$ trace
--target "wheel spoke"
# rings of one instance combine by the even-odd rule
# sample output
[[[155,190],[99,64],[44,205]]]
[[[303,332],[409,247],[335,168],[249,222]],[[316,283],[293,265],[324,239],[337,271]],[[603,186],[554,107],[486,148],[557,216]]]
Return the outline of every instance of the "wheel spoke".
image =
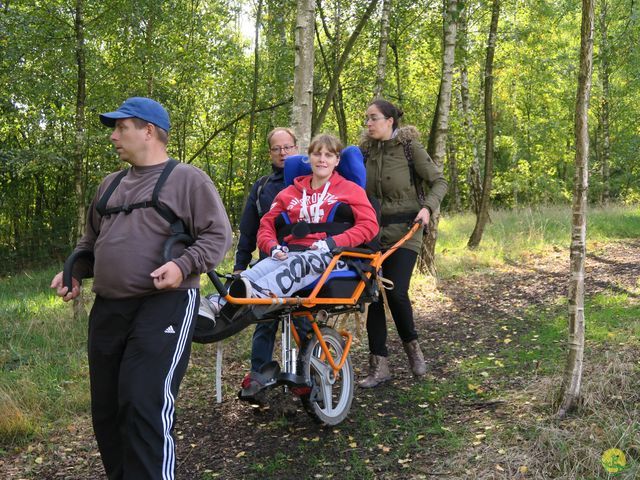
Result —
[[[328,373],[330,369],[330,366],[318,358],[314,356],[312,356],[310,360],[311,360],[311,364],[312,366],[316,371],[320,377],[325,378]]]
[[[302,359],[305,371],[305,377],[313,383],[312,393],[307,397],[302,399],[304,408],[315,420],[328,425],[336,425],[345,419],[350,409],[353,396],[353,372],[349,357],[338,372],[334,372],[316,338],[313,343],[309,344],[303,353]],[[331,356],[335,359],[341,359],[343,351],[343,340],[338,333],[331,329],[323,329],[322,333]]]
[[[330,415],[334,412],[333,405],[333,401],[332,394],[333,390],[332,385],[328,383],[322,382],[320,388],[324,405],[323,411],[328,415]]]

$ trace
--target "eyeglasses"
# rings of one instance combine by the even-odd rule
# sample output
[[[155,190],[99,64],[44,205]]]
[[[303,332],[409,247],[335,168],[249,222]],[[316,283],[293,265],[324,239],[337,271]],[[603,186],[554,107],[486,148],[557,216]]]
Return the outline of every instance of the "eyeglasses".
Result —
[[[384,119],[388,119],[390,117],[383,116],[379,116],[373,115],[371,116],[365,116],[364,118],[364,122],[365,124],[369,122],[369,121],[374,122]]]
[[[276,154],[283,152],[285,153],[289,153],[298,147],[296,146],[298,145],[284,145],[286,146],[278,147],[273,147],[269,149],[271,153]]]

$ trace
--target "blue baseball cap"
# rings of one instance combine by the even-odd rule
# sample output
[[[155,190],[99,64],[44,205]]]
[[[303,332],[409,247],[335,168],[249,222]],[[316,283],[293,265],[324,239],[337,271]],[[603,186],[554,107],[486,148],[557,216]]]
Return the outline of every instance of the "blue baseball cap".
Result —
[[[100,114],[100,121],[107,126],[113,128],[117,119],[132,118],[138,118],[147,121],[168,132],[170,128],[170,122],[168,113],[161,104],[149,98],[143,97],[130,97],[114,112]]]

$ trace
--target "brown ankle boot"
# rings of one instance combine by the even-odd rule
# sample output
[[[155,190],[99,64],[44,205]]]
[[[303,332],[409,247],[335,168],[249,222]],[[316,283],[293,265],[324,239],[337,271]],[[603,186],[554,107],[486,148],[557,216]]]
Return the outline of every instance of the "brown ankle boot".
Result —
[[[426,366],[422,351],[421,350],[417,340],[412,340],[412,341],[402,344],[408,357],[409,363],[412,371],[415,376],[422,376],[426,374]]]
[[[380,356],[371,354],[369,357],[369,372],[367,377],[360,381],[358,385],[363,388],[372,388],[391,379],[391,376],[387,357]]]

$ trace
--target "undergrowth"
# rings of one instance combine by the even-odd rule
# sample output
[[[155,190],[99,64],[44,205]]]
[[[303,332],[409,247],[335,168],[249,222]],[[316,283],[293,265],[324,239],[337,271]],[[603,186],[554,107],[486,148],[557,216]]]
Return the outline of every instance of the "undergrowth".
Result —
[[[439,223],[436,251],[436,263],[439,276],[443,278],[466,274],[471,271],[489,269],[501,266],[507,262],[534,255],[544,254],[555,249],[568,250],[570,242],[571,207],[568,203],[566,206],[552,206],[530,207],[514,210],[502,210],[492,211],[480,245],[476,250],[468,250],[467,243],[475,223],[475,216],[469,213],[452,215],[443,215]],[[637,206],[619,205],[609,205],[605,207],[591,207],[587,214],[587,251],[594,251],[603,243],[640,237],[640,217]]]

